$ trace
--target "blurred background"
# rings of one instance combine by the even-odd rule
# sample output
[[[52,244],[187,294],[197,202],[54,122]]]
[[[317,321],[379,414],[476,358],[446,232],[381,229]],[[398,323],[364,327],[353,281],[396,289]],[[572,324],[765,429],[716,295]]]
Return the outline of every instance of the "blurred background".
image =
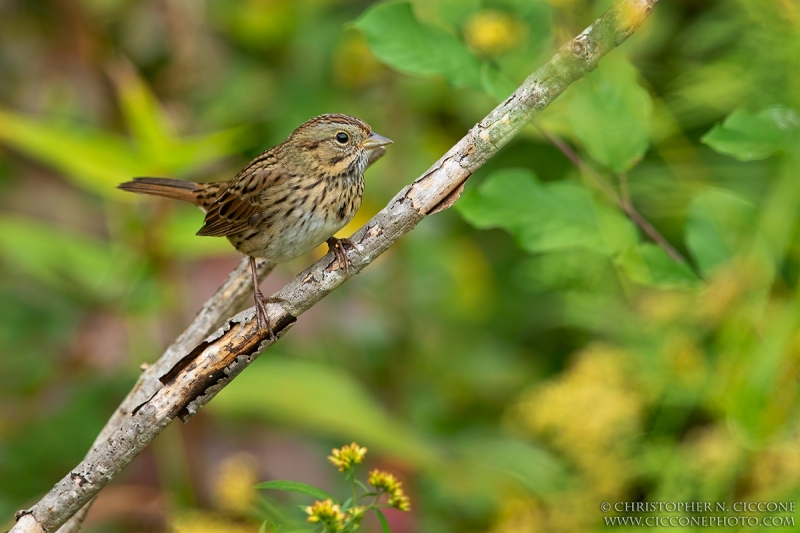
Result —
[[[294,328],[186,425],[174,423],[102,492],[85,525],[86,532],[181,531],[256,531],[264,519],[301,529],[310,498],[251,489],[259,481],[287,479],[313,484],[346,498],[348,486],[325,459],[331,449],[353,441],[369,449],[365,466],[396,472],[411,499],[412,512],[386,511],[397,533],[603,531],[603,501],[797,501],[800,487],[800,337],[797,154],[800,126],[800,7],[790,0],[675,0],[660,3],[644,27],[541,115],[471,179],[457,206],[426,220],[380,259],[301,317]],[[80,461],[103,424],[136,381],[141,364],[156,360],[240,259],[225,239],[195,237],[203,215],[191,206],[125,194],[114,187],[133,176],[167,176],[202,181],[229,179],[254,155],[283,140],[300,123],[322,112],[353,113],[396,142],[368,172],[365,203],[344,236],[359,227],[431,164],[571,37],[584,30],[611,2],[575,0],[414,0],[408,3],[330,0],[0,0],[0,374],[0,529],[9,529],[14,511],[29,506]],[[309,256],[278,267],[262,286],[275,291],[314,260]],[[655,244],[629,216],[635,208],[675,250]],[[581,170],[552,144],[560,138],[578,153]],[[371,517],[361,529],[379,531]]]

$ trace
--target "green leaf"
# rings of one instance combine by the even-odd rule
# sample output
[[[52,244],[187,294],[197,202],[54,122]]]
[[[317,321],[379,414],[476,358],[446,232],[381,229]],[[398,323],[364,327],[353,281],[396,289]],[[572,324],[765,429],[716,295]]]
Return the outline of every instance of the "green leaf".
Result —
[[[578,246],[588,248],[608,255],[636,243],[636,236],[631,223],[613,209],[597,204],[588,190],[575,183],[563,181],[544,184],[538,182],[532,172],[526,169],[506,169],[494,173],[483,182],[480,187],[466,192],[457,207],[467,221],[478,228],[500,227],[509,231],[523,249],[532,252],[545,252]]]
[[[257,533],[267,533],[268,521],[264,520],[266,521],[263,521],[259,529],[259,532]]]
[[[570,87],[568,120],[574,134],[586,148],[592,158],[615,172],[625,172],[631,169],[641,158],[649,147],[649,137],[652,113],[652,104],[650,96],[638,83],[636,69],[617,55],[610,55],[601,62],[598,69]]]
[[[116,85],[118,98],[122,112],[128,126],[129,130],[145,149],[157,154],[169,151],[176,142],[172,125],[169,118],[160,106],[155,96],[129,63],[123,61],[115,65],[111,70],[113,79]]]
[[[463,452],[470,468],[478,472],[484,470],[493,475],[500,475],[513,480],[533,494],[544,495],[551,494],[563,489],[569,476],[566,464],[555,455],[540,447],[524,442],[511,439],[493,438],[469,440],[463,443]]]
[[[410,427],[392,418],[377,399],[349,374],[341,369],[318,363],[273,357],[260,360],[257,366],[237,377],[237,387],[226,387],[217,397],[210,408],[227,416],[248,416],[266,420],[272,423],[282,423],[321,435],[344,440],[369,443],[369,448],[403,457],[404,461],[420,467],[430,464],[437,458],[430,445]],[[404,435],[401,440],[396,435]]]
[[[743,161],[762,159],[780,152],[796,150],[800,139],[800,116],[795,110],[780,106],[770,106],[754,114],[746,109],[740,108],[731,113],[721,125],[717,125],[700,140],[718,152]]]
[[[662,248],[652,243],[643,243],[620,254],[614,262],[623,270],[630,279],[637,283],[648,286],[654,286],[663,288],[695,286],[700,281],[688,264],[677,262],[668,256]]]
[[[687,245],[701,272],[706,276],[718,267],[728,262],[733,256],[742,251],[744,246],[751,241],[755,231],[757,214],[753,205],[729,192],[717,190],[709,190],[694,198],[689,208],[685,231]]]
[[[378,509],[374,509],[376,515],[380,523],[381,527],[382,533],[391,533],[391,530],[388,521],[382,512]]]
[[[457,37],[438,27],[420,23],[414,16],[410,4],[405,2],[376,4],[355,21],[354,25],[362,31],[373,54],[384,63],[399,71],[410,75],[423,76],[442,75],[455,87],[467,86],[481,89],[480,63],[466,48]]]
[[[324,491],[311,485],[299,482],[283,480],[274,480],[272,481],[260,483],[254,486],[255,489],[267,489],[278,490],[297,493],[307,495],[320,500],[333,499],[333,497]]]
[[[28,276],[33,277],[51,286],[107,301],[118,299],[127,291],[126,280],[131,279],[133,270],[137,265],[137,257],[129,250],[117,245],[112,245],[85,235],[21,216],[2,215],[0,221],[3,230],[0,234],[0,260]]]
[[[0,141],[26,154],[55,168],[80,186],[106,196],[122,181],[129,177],[147,173],[147,165],[138,158],[130,143],[122,137],[78,124],[51,118],[35,118],[0,109]]]
[[[507,77],[503,74],[494,66],[488,62],[484,62],[480,70],[482,90],[499,102],[504,100],[516,90],[517,86]]]
[[[133,176],[150,175],[177,175],[187,173],[233,153],[236,145],[248,129],[236,128],[181,140],[157,149],[145,143],[137,145],[118,135],[80,124],[52,118],[35,118],[0,109],[0,141],[54,168],[72,181],[75,185],[103,196],[123,196],[115,189],[117,185]]]

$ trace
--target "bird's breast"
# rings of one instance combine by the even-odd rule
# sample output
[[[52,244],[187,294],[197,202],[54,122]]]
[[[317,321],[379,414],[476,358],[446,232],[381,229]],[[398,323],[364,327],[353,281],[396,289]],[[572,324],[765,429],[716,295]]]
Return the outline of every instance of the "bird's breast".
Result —
[[[238,251],[251,256],[267,258],[275,262],[285,262],[309,252],[332,236],[351,220],[361,205],[363,190],[363,176],[341,176],[319,180],[304,178],[297,183],[288,183],[285,191],[278,194],[270,194],[270,198],[265,199],[258,223],[252,228],[228,238]]]

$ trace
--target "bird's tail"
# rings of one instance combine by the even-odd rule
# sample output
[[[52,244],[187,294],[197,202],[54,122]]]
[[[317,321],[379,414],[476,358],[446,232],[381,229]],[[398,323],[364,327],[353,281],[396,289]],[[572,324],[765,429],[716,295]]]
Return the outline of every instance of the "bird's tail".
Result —
[[[198,183],[180,180],[163,178],[140,177],[121,184],[117,187],[122,190],[139,194],[157,196],[184,201],[191,203],[202,208],[213,200],[212,195],[210,189],[213,184]]]

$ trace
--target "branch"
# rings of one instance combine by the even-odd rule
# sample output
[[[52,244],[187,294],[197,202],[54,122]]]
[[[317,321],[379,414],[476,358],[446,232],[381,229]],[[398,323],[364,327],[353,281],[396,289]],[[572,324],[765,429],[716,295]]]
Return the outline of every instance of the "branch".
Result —
[[[398,193],[388,205],[350,238],[359,253],[350,254],[351,274],[358,273],[427,216],[447,208],[457,200],[467,179],[523,128],[534,115],[546,107],[572,83],[594,68],[602,57],[629,37],[647,18],[658,0],[620,0],[591,26],[559,49],[555,56],[531,75],[514,93],[495,109],[421,176]],[[104,440],[91,449],[84,460],[66,476],[39,502],[27,511],[19,511],[12,533],[55,531],[86,504],[168,425],[177,417],[185,422],[243,370],[273,342],[256,326],[253,308],[232,317],[219,330],[189,351],[162,374],[156,392],[124,417],[120,425]],[[269,317],[276,333],[281,337],[300,315],[344,282],[347,278],[330,252],[275,294],[286,303],[268,305]]]
[[[188,328],[173,342],[156,362],[143,368],[143,372],[127,396],[114,412],[93,443],[92,449],[103,444],[123,422],[135,408],[143,403],[161,387],[159,376],[163,375],[179,361],[183,355],[189,352],[205,338],[222,325],[227,317],[243,307],[252,296],[253,287],[248,258],[244,258],[212,296],[203,305]],[[94,500],[92,498],[79,512],[74,515],[59,529],[57,533],[74,533],[79,530]],[[258,266],[259,280],[263,280],[274,268],[274,264],[260,259]]]

